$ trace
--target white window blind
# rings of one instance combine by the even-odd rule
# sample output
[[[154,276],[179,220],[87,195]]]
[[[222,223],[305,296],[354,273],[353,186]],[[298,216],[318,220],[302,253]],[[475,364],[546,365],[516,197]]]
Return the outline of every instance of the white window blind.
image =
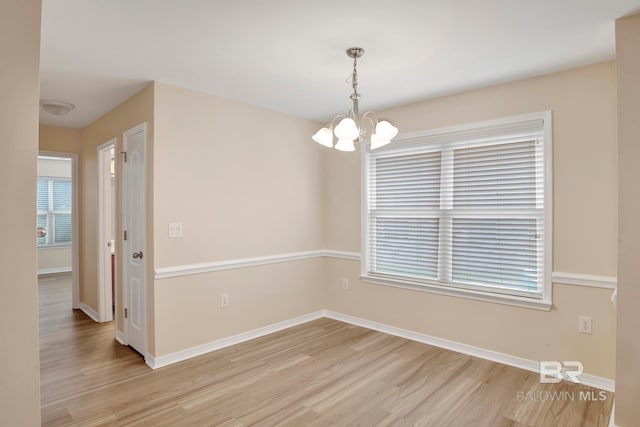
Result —
[[[37,227],[44,227],[48,233],[43,237],[37,238],[38,246],[71,245],[72,230],[71,179],[61,178],[38,177],[37,182]]]
[[[444,130],[405,137],[386,147],[365,154],[366,209],[365,216],[365,255],[363,259],[363,276],[420,286],[444,288],[544,300],[550,266],[546,265],[550,218],[546,218],[547,206],[550,201],[550,182],[545,182],[546,168],[550,163],[550,141],[544,141],[551,132],[545,125],[544,114],[466,126],[462,129]]]

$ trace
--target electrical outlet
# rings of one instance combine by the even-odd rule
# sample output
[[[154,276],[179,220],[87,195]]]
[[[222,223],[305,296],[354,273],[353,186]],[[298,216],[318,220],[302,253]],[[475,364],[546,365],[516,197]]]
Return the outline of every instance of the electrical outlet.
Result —
[[[579,316],[579,331],[580,333],[591,334],[592,332],[592,318],[588,316]]]
[[[224,293],[220,295],[220,306],[223,307],[228,307],[229,305],[229,295],[226,293]]]
[[[349,288],[349,280],[345,278],[343,278],[342,281],[342,287],[344,290],[348,290]]]

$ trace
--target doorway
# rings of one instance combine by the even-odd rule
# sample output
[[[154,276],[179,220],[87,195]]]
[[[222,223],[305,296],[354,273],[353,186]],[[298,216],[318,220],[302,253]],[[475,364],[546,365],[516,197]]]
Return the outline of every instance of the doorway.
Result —
[[[97,148],[98,172],[98,280],[98,316],[100,322],[108,322],[113,320],[115,309],[115,268],[116,246],[115,242],[116,222],[116,172],[115,151],[117,140],[114,138]]]
[[[38,157],[37,198],[37,214],[36,227],[38,254],[38,277],[47,277],[47,275],[71,273],[71,309],[82,309],[79,298],[79,273],[78,228],[78,154],[46,151],[40,151]]]

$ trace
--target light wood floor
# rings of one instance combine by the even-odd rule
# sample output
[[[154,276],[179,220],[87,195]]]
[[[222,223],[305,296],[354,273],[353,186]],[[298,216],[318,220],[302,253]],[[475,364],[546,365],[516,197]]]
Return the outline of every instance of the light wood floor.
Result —
[[[331,320],[322,319],[154,371],[145,365],[139,354],[115,342],[113,324],[96,324],[82,313],[71,311],[70,279],[66,277],[40,280],[41,392],[43,426],[63,425],[220,426],[305,426],[498,426],[607,426],[613,395],[607,392],[605,401],[580,401],[579,392],[593,389],[573,384],[540,384],[536,374]],[[565,400],[544,400],[543,392],[564,392]],[[517,400],[518,392],[534,392],[527,401]]]

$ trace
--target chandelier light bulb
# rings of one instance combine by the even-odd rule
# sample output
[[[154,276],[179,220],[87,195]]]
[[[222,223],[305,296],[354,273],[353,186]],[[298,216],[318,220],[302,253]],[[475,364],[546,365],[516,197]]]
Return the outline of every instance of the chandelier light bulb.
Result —
[[[331,130],[327,127],[323,127],[314,134],[312,138],[314,141],[320,144],[329,148],[333,148],[333,134]]]
[[[379,137],[390,140],[394,138],[398,133],[398,129],[391,124],[387,121],[379,121],[375,129],[375,134],[379,135]]]
[[[345,139],[339,139],[335,147],[337,150],[349,152],[355,151],[354,141],[353,140]]]
[[[335,127],[334,132],[338,139],[342,139],[353,140],[357,139],[360,134],[360,132],[354,120],[350,118],[345,118],[340,121],[340,123]]]

